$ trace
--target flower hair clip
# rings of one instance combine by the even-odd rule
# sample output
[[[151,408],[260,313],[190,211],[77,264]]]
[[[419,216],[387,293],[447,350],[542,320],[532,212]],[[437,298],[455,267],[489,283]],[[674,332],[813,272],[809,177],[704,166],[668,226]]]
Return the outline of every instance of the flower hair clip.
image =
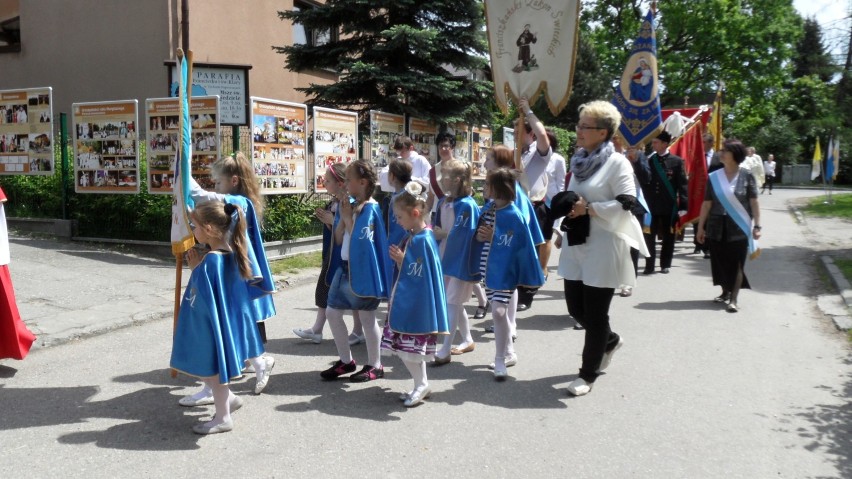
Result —
[[[419,201],[427,201],[427,196],[426,187],[422,184],[416,181],[409,181],[405,186],[405,192],[409,194]]]

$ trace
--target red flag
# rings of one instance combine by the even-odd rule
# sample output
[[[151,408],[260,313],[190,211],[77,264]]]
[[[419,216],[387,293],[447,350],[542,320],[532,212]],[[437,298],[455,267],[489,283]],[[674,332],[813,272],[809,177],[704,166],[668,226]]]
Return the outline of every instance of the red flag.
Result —
[[[701,205],[704,199],[708,176],[706,159],[703,144],[702,133],[703,129],[701,122],[695,122],[670,148],[670,152],[684,159],[685,167],[688,179],[688,207],[687,214],[679,219],[677,227],[678,232],[686,225],[695,222],[699,217]]]

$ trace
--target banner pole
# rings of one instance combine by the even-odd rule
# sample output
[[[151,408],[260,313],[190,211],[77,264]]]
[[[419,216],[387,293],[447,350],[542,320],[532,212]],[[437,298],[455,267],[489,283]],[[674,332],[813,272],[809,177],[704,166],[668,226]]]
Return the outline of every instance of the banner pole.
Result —
[[[515,125],[515,144],[514,157],[515,169],[519,171],[523,171],[523,167],[521,157],[521,150],[523,146],[523,141],[522,139],[526,132],[524,128],[524,115],[522,111],[518,110],[519,115]]]
[[[61,178],[62,186],[61,190],[62,200],[62,219],[67,221],[68,217],[67,209],[68,197],[68,177],[69,161],[67,147],[68,149],[67,117],[67,113],[60,113],[60,137],[61,159]]]

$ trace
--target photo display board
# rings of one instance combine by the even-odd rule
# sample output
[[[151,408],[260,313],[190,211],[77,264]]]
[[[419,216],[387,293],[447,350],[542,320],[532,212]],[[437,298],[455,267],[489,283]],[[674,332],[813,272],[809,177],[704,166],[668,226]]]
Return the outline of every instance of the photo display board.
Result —
[[[154,194],[172,194],[174,181],[174,164],[179,145],[179,119],[180,111],[178,98],[155,98],[146,100],[147,147],[146,152],[148,183],[148,192]],[[211,175],[211,165],[220,157],[220,134],[219,96],[191,97],[190,107],[191,133],[192,139],[191,160],[192,176],[202,188],[209,190],[214,190],[214,180]]]
[[[435,142],[438,131],[438,125],[432,121],[416,118],[409,118],[409,136],[413,142],[417,153],[427,158],[431,164],[435,164],[438,160],[438,154]]]
[[[51,175],[55,172],[52,102],[52,87],[0,91],[0,175]]]
[[[103,102],[73,103],[72,110],[75,192],[80,193],[139,193],[139,157],[137,140],[138,110],[137,100]]]
[[[485,174],[484,163],[487,151],[492,147],[492,132],[489,128],[481,127],[474,127],[472,135],[472,142],[473,146],[472,151],[472,170],[473,178],[478,179],[485,179]]]
[[[397,157],[393,149],[393,143],[397,137],[404,134],[404,116],[393,114],[370,110],[370,134],[371,158],[377,168],[382,168],[388,165],[391,159],[395,159]]]
[[[454,159],[470,163],[471,159],[470,154],[470,138],[471,134],[469,126],[464,123],[456,123],[452,124],[448,124],[448,132],[455,135],[456,145],[453,154]]]
[[[357,113],[318,107],[313,107],[313,148],[315,163],[315,191],[325,191],[324,176],[328,167],[333,164],[339,162],[347,164],[357,160],[357,141],[358,119]]]
[[[251,97],[251,106],[252,144],[251,142],[252,160],[255,172],[261,183],[262,194],[290,194],[307,192],[306,126],[307,122],[307,105],[253,97]]]
[[[513,128],[503,127],[503,145],[513,150],[514,150],[515,146],[514,130]]]

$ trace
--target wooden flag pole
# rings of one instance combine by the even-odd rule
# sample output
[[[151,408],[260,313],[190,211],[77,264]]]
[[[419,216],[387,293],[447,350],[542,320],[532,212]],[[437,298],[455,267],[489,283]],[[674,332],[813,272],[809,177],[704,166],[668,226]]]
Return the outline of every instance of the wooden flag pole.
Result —
[[[526,136],[526,131],[524,127],[524,123],[525,117],[523,111],[518,110],[519,115],[515,125],[515,141],[514,160],[515,168],[518,172],[523,171],[522,159],[521,161],[524,134]]]

